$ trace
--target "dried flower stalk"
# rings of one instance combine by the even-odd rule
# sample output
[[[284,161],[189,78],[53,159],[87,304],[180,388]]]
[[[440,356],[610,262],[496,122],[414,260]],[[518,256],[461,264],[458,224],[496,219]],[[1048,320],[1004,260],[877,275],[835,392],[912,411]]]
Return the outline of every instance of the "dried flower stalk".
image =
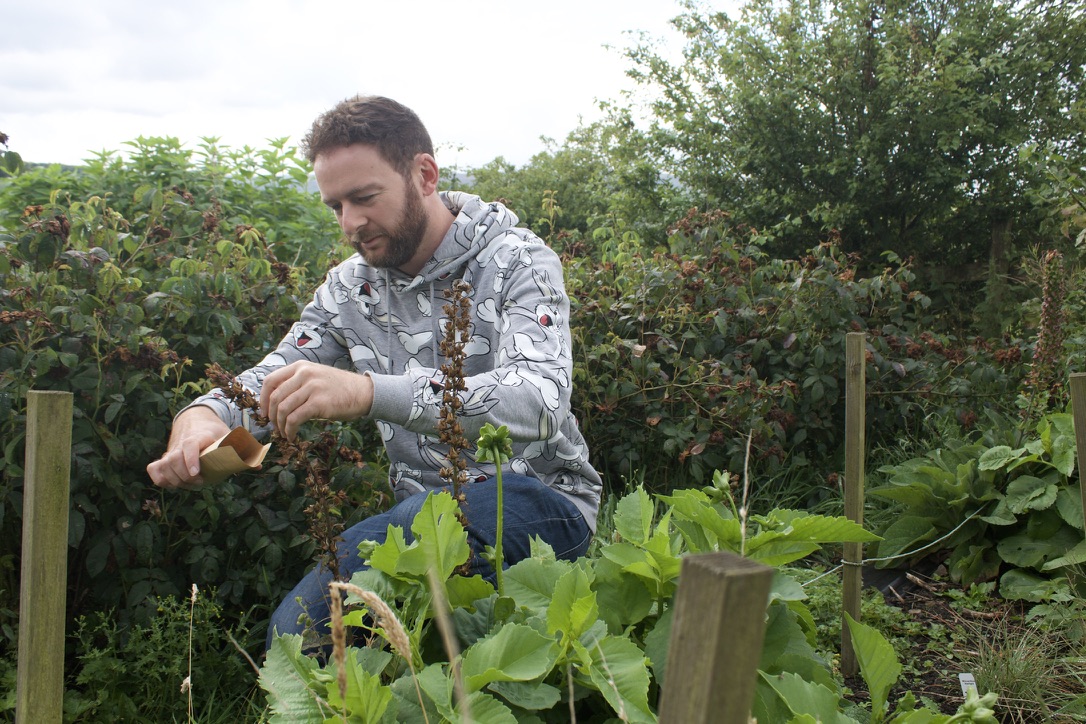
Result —
[[[304,486],[307,497],[313,501],[305,510],[310,534],[319,552],[319,562],[327,568],[338,581],[344,578],[339,565],[338,546],[344,526],[339,511],[348,499],[345,491],[333,491],[330,484],[332,462],[336,456],[361,464],[359,454],[344,447],[338,447],[335,435],[326,431],[313,441],[290,441],[273,428],[271,438],[281,455],[280,464],[289,465],[304,472]],[[260,413],[258,400],[234,377],[228,374],[216,363],[207,367],[207,378],[242,410],[247,410],[258,425],[267,426],[270,421]]]

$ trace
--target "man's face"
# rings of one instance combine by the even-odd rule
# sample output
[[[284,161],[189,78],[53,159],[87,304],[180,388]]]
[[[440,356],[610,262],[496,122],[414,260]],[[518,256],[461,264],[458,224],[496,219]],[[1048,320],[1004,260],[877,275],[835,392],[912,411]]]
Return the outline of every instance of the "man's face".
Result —
[[[405,178],[383,159],[374,147],[363,144],[353,144],[320,154],[315,160],[314,169],[323,202],[332,209],[342,230],[370,266],[385,268],[402,268],[412,261],[424,239],[428,224],[420,192],[412,179]]]

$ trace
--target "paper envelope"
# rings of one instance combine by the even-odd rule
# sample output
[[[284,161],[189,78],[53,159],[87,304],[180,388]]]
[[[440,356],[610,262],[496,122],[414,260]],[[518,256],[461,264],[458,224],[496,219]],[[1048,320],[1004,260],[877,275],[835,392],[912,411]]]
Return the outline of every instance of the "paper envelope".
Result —
[[[262,445],[244,428],[239,427],[232,430],[202,452],[200,458],[201,474],[205,483],[217,483],[237,472],[259,470],[263,460],[270,447],[270,443]]]

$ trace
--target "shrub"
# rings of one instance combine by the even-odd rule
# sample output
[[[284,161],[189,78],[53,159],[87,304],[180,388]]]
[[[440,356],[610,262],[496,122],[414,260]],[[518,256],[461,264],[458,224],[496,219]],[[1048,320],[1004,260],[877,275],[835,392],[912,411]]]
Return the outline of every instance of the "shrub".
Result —
[[[759,234],[730,226],[726,213],[690,214],[673,229],[670,248],[648,250],[630,233],[603,244],[601,258],[570,257],[568,274],[576,345],[575,405],[600,467],[612,478],[642,470],[647,485],[664,490],[685,480],[700,482],[716,468],[743,469],[749,435],[753,462],[763,473],[786,467],[818,466],[811,474],[822,481],[841,467],[844,418],[845,336],[852,331],[866,333],[868,439],[874,444],[922,434],[927,416],[942,413],[973,421],[987,403],[1012,404],[1021,369],[1021,350],[994,351],[980,339],[968,343],[930,331],[926,296],[913,288],[910,267],[890,255],[880,273],[860,278],[856,259],[843,254],[831,239],[798,260],[771,259],[763,251]]]
[[[196,492],[165,493],[150,484],[144,466],[163,452],[172,416],[198,391],[205,389],[204,367],[211,362],[239,371],[258,361],[287,330],[315,282],[310,268],[323,272],[331,257],[341,252],[332,221],[301,184],[306,174],[291,150],[226,152],[207,145],[197,163],[172,140],[140,139],[129,161],[105,154],[78,173],[52,168],[24,173],[0,189],[4,233],[0,233],[0,531],[4,550],[19,550],[26,392],[30,389],[70,391],[74,396],[68,607],[70,616],[115,609],[121,622],[148,620],[156,597],[181,595],[193,583],[216,590],[223,604],[234,611],[273,604],[301,575],[314,550],[306,530],[301,483],[290,470],[273,463],[261,475],[236,478]],[[368,483],[385,479],[380,467],[361,468],[352,461],[335,468],[335,485],[351,494],[353,515],[361,517],[384,500]],[[18,560],[0,559],[0,611],[16,608]],[[375,434],[339,424],[331,428],[342,446],[380,450]]]

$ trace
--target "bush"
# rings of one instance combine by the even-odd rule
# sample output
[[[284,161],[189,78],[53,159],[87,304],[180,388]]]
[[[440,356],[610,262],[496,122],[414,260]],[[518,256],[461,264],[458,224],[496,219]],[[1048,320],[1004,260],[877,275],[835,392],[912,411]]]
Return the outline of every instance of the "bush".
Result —
[[[237,372],[257,362],[295,320],[315,281],[311,268],[322,274],[333,255],[344,253],[332,220],[303,185],[306,174],[292,150],[228,153],[207,145],[196,162],[173,141],[140,139],[130,161],[106,154],[78,173],[53,168],[22,174],[0,189],[0,331],[0,539],[7,551],[19,550],[26,395],[29,389],[69,391],[74,395],[68,610],[73,617],[115,609],[121,623],[149,620],[157,597],[181,595],[192,584],[215,589],[223,605],[234,611],[273,605],[298,579],[315,552],[306,530],[301,481],[281,465],[270,465],[261,475],[237,478],[197,492],[165,493],[151,485],[144,467],[163,452],[172,417],[198,391],[205,389],[204,368],[212,361]],[[349,490],[357,517],[384,501],[368,482],[385,479],[380,468],[361,468],[351,462],[336,469],[335,486]],[[18,560],[0,558],[0,611],[16,609]],[[374,433],[336,425],[340,445],[380,451]]]
[[[568,274],[576,347],[575,406],[598,464],[611,479],[641,471],[647,484],[657,490],[704,480],[715,469],[743,470],[750,436],[752,465],[765,475],[784,467],[816,466],[811,474],[823,482],[843,465],[845,338],[850,331],[866,333],[868,439],[872,445],[923,434],[927,416],[946,413],[970,422],[986,404],[1012,405],[1022,371],[1022,349],[994,350],[983,340],[966,342],[932,332],[925,295],[910,287],[914,279],[908,266],[890,255],[882,272],[862,279],[856,273],[856,260],[843,254],[831,239],[797,260],[770,259],[762,249],[763,238],[752,230],[732,228],[725,213],[691,214],[674,227],[668,249],[648,250],[631,234],[606,241],[599,258],[570,257]]]

